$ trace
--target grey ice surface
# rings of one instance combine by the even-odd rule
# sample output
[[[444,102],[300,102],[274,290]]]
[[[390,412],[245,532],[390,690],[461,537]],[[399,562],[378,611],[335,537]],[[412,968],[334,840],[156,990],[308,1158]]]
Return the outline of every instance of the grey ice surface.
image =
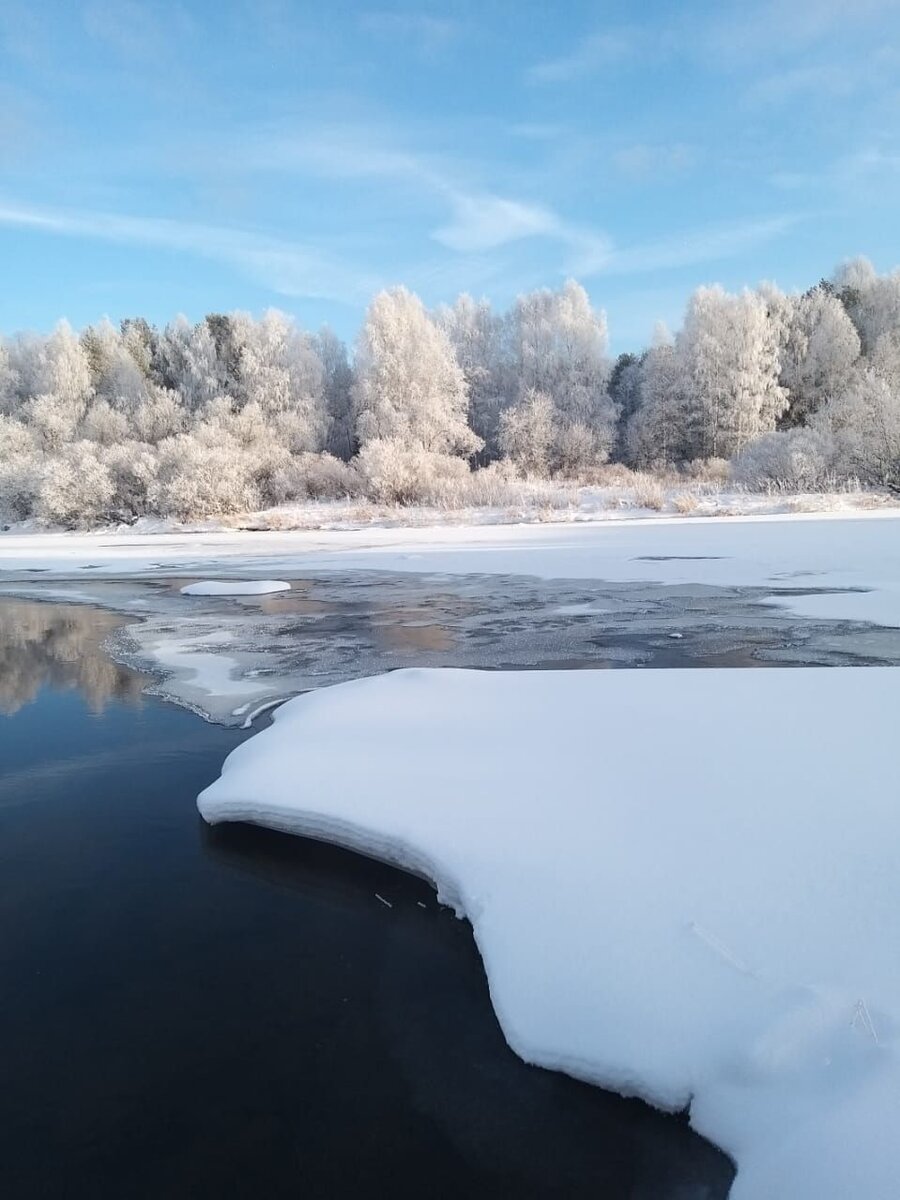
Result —
[[[542,579],[524,576],[415,574],[374,571],[314,572],[292,580],[290,592],[258,597],[185,597],[179,591],[188,578],[55,581],[23,580],[0,585],[0,593],[63,602],[96,604],[133,618],[113,635],[110,648],[117,660],[156,676],[150,689],[223,724],[247,724],[259,712],[292,695],[331,684],[409,666],[497,669],[575,669],[658,667],[900,665],[900,630],[855,622],[810,620],[761,602],[775,595],[811,594],[829,590],[809,587],[756,588]]]

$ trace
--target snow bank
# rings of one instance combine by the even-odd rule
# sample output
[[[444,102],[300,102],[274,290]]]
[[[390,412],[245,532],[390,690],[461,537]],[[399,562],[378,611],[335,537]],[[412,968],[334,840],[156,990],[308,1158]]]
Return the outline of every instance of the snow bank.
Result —
[[[900,905],[898,772],[895,749],[900,670],[850,669],[494,673],[412,670],[355,682],[294,699],[277,712],[273,725],[231,753],[220,777],[198,800],[206,821],[245,820],[342,844],[430,876],[444,899],[470,918],[487,970],[492,998],[508,1042],[522,1057],[674,1109],[690,1102],[693,1125],[735,1157],[739,1167],[733,1200],[888,1200],[900,1180],[900,1068],[896,1045],[900,1016]]]
[[[253,580],[247,581],[235,580],[225,581],[209,580],[187,585],[180,589],[182,594],[192,596],[228,596],[263,595],[290,590],[290,582],[278,580]]]

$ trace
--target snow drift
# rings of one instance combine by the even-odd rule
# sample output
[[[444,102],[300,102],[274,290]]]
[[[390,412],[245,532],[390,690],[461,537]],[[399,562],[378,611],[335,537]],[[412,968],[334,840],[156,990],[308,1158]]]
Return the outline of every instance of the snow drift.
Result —
[[[523,1058],[674,1109],[690,1104],[692,1123],[738,1161],[734,1200],[888,1200],[900,1178],[900,1071],[896,1045],[900,1000],[900,878],[897,867],[900,826],[895,749],[900,673],[889,668],[495,673],[411,670],[355,682],[297,698],[278,711],[273,725],[236,749],[198,803],[207,822],[250,821],[354,848],[432,877],[443,899],[470,918],[487,969],[492,999],[509,1043]]]

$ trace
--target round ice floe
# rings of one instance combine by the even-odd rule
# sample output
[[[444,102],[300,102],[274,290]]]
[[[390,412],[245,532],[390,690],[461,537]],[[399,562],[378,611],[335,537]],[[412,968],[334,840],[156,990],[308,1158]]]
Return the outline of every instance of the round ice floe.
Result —
[[[182,594],[193,596],[226,596],[261,595],[290,590],[290,583],[278,580],[235,580],[223,581],[209,580],[187,585],[180,589]]]

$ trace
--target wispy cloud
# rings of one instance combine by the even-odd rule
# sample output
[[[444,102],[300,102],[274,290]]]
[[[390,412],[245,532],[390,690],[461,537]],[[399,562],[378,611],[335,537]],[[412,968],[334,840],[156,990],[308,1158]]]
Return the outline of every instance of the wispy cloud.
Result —
[[[413,43],[421,50],[430,54],[446,46],[460,34],[460,27],[457,21],[423,12],[395,11],[377,11],[364,14],[360,19],[360,27],[366,32],[379,37],[408,40]]]
[[[107,45],[123,58],[144,60],[155,59],[159,66],[184,36],[192,32],[193,24],[187,12],[178,5],[168,5],[165,14],[155,11],[151,5],[130,0],[89,0],[82,13],[85,30],[93,39]]]
[[[620,61],[630,54],[632,47],[632,38],[622,31],[593,33],[586,37],[568,54],[536,63],[527,72],[527,81],[536,84],[568,83],[594,74],[609,65]]]
[[[250,231],[157,218],[88,211],[50,210],[0,201],[0,224],[64,236],[171,249],[230,264],[257,282],[282,295],[335,300],[354,304],[364,301],[380,283],[326,253],[318,247],[266,236]]]
[[[860,80],[857,72],[849,66],[841,64],[824,64],[820,65],[805,65],[770,74],[754,83],[749,90],[748,98],[751,102],[762,105],[777,105],[793,101],[800,97],[818,97],[830,103],[836,97],[849,96],[859,85]]]
[[[547,209],[494,195],[476,195],[457,192],[451,195],[455,211],[452,221],[434,231],[433,238],[449,248],[464,253],[482,252],[521,239],[535,236],[558,237],[565,233],[558,217]]]
[[[521,197],[505,195],[467,182],[473,169],[437,156],[408,150],[374,128],[346,126],[321,129],[311,133],[253,137],[244,163],[256,168],[306,172],[333,179],[378,178],[394,184],[412,186],[449,213],[449,219],[441,218],[430,236],[448,249],[465,254],[480,253],[528,238],[550,238],[569,246],[582,243],[591,236],[571,227],[563,218],[546,206]]]
[[[556,123],[544,122],[521,122],[509,126],[508,131],[511,136],[528,141],[539,142],[555,142],[567,136],[567,130],[565,126]]]
[[[870,205],[896,205],[900,199],[900,149],[892,148],[865,147],[839,158],[817,170],[786,170],[775,172],[770,178],[771,184],[784,191],[813,192],[818,196],[825,195],[842,202],[863,200]]]
[[[800,219],[797,215],[787,214],[753,221],[715,226],[620,249],[610,248],[605,257],[586,258],[579,264],[573,264],[573,270],[584,276],[635,274],[643,272],[668,270],[726,259],[756,248],[787,233]]]
[[[697,148],[680,142],[669,144],[657,144],[637,143],[621,148],[613,153],[612,160],[615,165],[623,174],[639,179],[648,179],[685,171],[696,165],[699,160],[700,154]]]

